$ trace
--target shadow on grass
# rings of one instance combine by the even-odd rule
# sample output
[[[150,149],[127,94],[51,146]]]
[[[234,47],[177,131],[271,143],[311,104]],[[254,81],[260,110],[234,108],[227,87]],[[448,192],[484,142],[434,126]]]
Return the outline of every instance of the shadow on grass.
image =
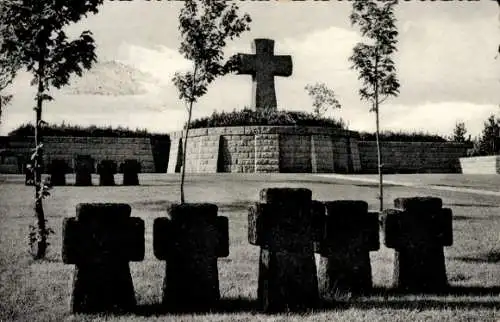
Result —
[[[468,216],[454,215],[453,218],[453,220],[458,221],[481,221],[485,220],[489,221],[496,220],[500,220],[500,216]]]
[[[164,200],[143,200],[145,201],[140,201],[129,203],[133,210],[135,208],[142,210],[153,211],[166,211],[171,204],[173,203],[172,201]]]
[[[259,312],[259,305],[256,299],[241,298],[231,299],[222,298],[219,302],[217,307],[207,312],[207,311],[198,312],[190,310],[180,311],[175,311],[177,312],[170,311],[164,306],[160,304],[152,304],[138,305],[134,313],[140,316],[148,316],[172,314],[203,313],[203,314],[210,313],[232,313],[255,312]]]
[[[220,211],[233,212],[248,211],[248,208],[252,205],[256,203],[256,201],[244,200],[238,200],[233,202],[227,203],[217,203],[219,210]]]
[[[443,204],[443,207],[462,207],[481,208],[496,208],[500,207],[500,205],[490,204],[486,204],[468,203],[446,203],[448,204]]]
[[[338,299],[331,301],[321,300],[317,307],[313,310],[307,310],[307,312],[346,309],[360,309],[364,310],[377,309],[462,309],[485,308],[498,308],[500,304],[498,297],[500,293],[500,286],[496,287],[471,287],[453,286],[444,291],[431,293],[417,294],[394,289],[375,288],[371,292],[356,296],[349,299]],[[209,311],[198,312],[194,311],[170,311],[161,304],[150,304],[138,305],[134,313],[137,315],[145,317],[163,315],[177,315],[197,313],[205,314],[230,313],[260,313],[261,311],[259,303],[257,299],[245,298],[222,298],[217,307]],[[307,313],[303,311],[297,311],[294,313]],[[470,299],[465,299],[461,297],[474,297]]]
[[[468,256],[454,257],[454,259],[469,263],[474,263],[489,264],[500,263],[500,251],[496,250],[490,252],[479,254],[475,256]]]
[[[382,296],[386,297],[391,296],[440,296],[456,297],[461,296],[479,296],[481,297],[496,296],[500,295],[500,286],[493,286],[489,287],[479,286],[464,286],[452,285],[448,287],[438,291],[427,292],[423,293],[416,293],[407,291],[403,289],[375,287],[369,293],[365,293],[366,296]]]
[[[167,210],[170,205],[174,203],[174,202],[166,200],[146,200],[142,201],[138,201],[129,204],[133,208],[137,208],[141,210],[154,211],[163,211]],[[247,211],[248,209],[255,201],[243,200],[238,200],[233,202],[223,203],[219,202],[215,203],[218,207],[219,211],[233,212],[238,211]]]

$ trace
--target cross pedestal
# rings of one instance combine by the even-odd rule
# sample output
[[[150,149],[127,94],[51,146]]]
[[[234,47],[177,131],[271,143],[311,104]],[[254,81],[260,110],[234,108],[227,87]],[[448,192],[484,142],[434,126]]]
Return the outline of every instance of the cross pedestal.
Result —
[[[139,218],[130,217],[131,209],[128,204],[78,204],[76,208],[76,218],[65,218],[63,222],[63,241],[62,256],[64,264],[75,264],[71,302],[71,312],[76,313],[121,312],[131,312],[136,304],[134,289],[129,266],[129,261],[142,261],[144,257],[144,221]]]
[[[291,75],[293,67],[291,56],[274,56],[274,41],[269,39],[255,39],[252,48],[255,54],[237,54],[237,62],[238,60],[237,69],[238,74],[245,74],[252,75],[253,86],[252,103],[252,107],[258,111],[271,110],[277,110],[277,106],[274,76],[283,76],[287,77]]]

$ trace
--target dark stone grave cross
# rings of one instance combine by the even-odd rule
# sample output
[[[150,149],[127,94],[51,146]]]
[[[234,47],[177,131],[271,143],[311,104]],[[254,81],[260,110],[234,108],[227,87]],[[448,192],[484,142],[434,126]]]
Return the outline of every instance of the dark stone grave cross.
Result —
[[[253,84],[252,107],[257,110],[276,110],[277,106],[274,76],[283,76],[287,77],[291,75],[293,68],[291,56],[274,56],[274,41],[269,39],[255,39],[252,48],[255,54],[239,54],[236,56],[237,60],[237,70],[238,74],[248,74],[252,75]]]

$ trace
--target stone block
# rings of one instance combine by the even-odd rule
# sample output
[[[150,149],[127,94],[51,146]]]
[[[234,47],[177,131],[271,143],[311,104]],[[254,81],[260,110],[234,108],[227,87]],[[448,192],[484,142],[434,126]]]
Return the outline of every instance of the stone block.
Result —
[[[66,185],[66,176],[65,178],[66,173],[69,169],[69,167],[67,163],[64,159],[53,159],[49,165],[48,168],[51,180],[51,185],[54,186],[62,186]]]
[[[407,211],[414,212],[425,212],[438,210],[442,208],[442,199],[434,197],[427,196],[425,197],[398,198],[394,199],[394,204],[395,208],[400,209]]]
[[[382,218],[383,228],[385,237],[384,242],[386,246],[395,249],[394,286],[412,292],[432,292],[444,290],[448,286],[443,246],[451,246],[453,237],[452,220],[452,210],[445,208],[441,208],[442,203],[441,199],[429,197],[421,198],[397,198],[394,205],[401,209],[388,209],[384,211]]]
[[[99,175],[99,185],[102,186],[114,186],[115,184],[114,176],[117,172],[117,163],[113,160],[101,160],[98,165],[97,168],[97,172]]]
[[[135,294],[129,267],[129,261],[141,261],[144,257],[144,222],[138,218],[130,217],[131,209],[128,204],[80,204],[76,206],[77,218],[64,218],[63,223],[63,239],[62,256],[64,264],[75,264],[75,269],[71,299],[71,313],[131,312],[136,304]]]
[[[320,293],[325,299],[332,300],[336,294],[346,292],[360,293],[372,289],[372,272],[369,251],[379,249],[379,234],[378,213],[369,213],[367,202],[355,200],[338,200],[324,203],[326,210],[322,230],[317,242],[316,250],[321,256],[318,269],[319,287]]]
[[[129,186],[138,185],[139,185],[139,180],[138,175],[141,171],[141,165],[137,160],[133,159],[127,159],[120,165],[120,170],[123,174],[123,185]]]
[[[165,277],[163,287],[163,296],[162,305],[172,311],[196,312],[201,311],[207,311],[215,308],[220,297],[217,258],[228,256],[229,252],[228,222],[226,217],[217,217],[218,207],[213,204],[203,203],[201,204],[173,204],[167,209],[168,217],[154,219],[153,238],[154,254],[159,259],[167,261]]]
[[[250,207],[248,214],[248,238],[250,243],[261,247],[259,266],[258,300],[262,309],[267,312],[277,312],[289,310],[299,310],[313,308],[318,304],[318,290],[316,268],[313,250],[313,244],[315,233],[311,196],[311,191],[307,189],[279,188],[270,188],[260,191],[260,202]]]
[[[75,178],[75,186],[91,186],[92,184],[91,174],[95,172],[94,159],[89,155],[77,155],[74,161],[76,177]]]

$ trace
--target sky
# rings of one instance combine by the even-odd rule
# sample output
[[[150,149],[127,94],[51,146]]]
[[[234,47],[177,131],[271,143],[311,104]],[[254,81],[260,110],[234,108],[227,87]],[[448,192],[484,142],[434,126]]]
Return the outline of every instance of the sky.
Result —
[[[500,12],[498,4],[492,0],[464,1],[414,1],[401,1],[396,11],[398,32],[398,51],[394,57],[401,87],[399,97],[388,99],[380,108],[382,130],[422,131],[449,136],[457,122],[464,122],[472,137],[480,134],[484,122],[490,114],[500,114],[500,58],[496,55],[500,42]],[[178,14],[183,3],[179,1],[149,1],[145,0],[117,1],[106,0],[99,13],[68,28],[68,35],[77,35],[84,30],[91,30],[97,45],[98,63],[80,78],[74,77],[68,87],[50,92],[55,100],[44,105],[43,118],[46,122],[85,125],[106,125],[148,129],[157,132],[167,132],[180,130],[187,117],[186,108],[171,80],[174,72],[188,69],[191,65],[178,52],[181,39],[178,29]],[[342,106],[341,110],[329,110],[326,115],[344,119],[351,130],[370,131],[375,130],[375,114],[369,112],[370,106],[359,98],[359,81],[348,60],[356,43],[363,40],[356,27],[350,25],[351,2],[347,1],[237,1],[241,13],[247,12],[252,17],[251,30],[227,45],[226,57],[238,53],[251,53],[251,45],[254,38],[269,38],[275,40],[275,55],[292,55],[293,71],[291,77],[275,77],[278,109],[312,112],[312,101],[303,87],[321,81],[334,90]],[[233,111],[251,105],[251,75],[227,75],[215,81],[194,108],[194,118],[208,115],[215,111]],[[30,86],[31,76],[23,71],[6,91],[15,95],[12,103],[3,110],[0,135],[4,135],[18,126],[34,119],[34,87]]]

